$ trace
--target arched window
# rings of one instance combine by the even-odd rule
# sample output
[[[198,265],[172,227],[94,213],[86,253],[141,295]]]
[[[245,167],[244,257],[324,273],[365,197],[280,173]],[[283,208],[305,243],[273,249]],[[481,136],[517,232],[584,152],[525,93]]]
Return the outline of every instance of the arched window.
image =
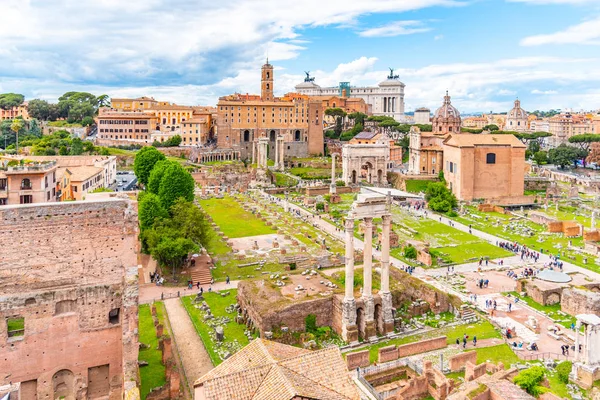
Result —
[[[266,78],[269,79],[270,77],[270,73],[268,72],[266,72]]]
[[[266,87],[266,89],[269,90],[270,86],[267,82]]]
[[[296,130],[295,133],[295,141],[301,141],[301,134],[300,130]]]
[[[22,180],[21,185],[21,189],[23,190],[27,190],[32,188],[30,179],[26,178]]]
[[[439,129],[439,131],[442,131],[442,126],[440,126]]]
[[[495,164],[496,162],[496,154],[494,153],[487,153],[486,156],[486,163],[489,164]]]
[[[449,127],[449,132],[452,132],[452,126]]]
[[[249,130],[245,130],[244,133],[244,141],[247,142],[250,140],[250,134]]]

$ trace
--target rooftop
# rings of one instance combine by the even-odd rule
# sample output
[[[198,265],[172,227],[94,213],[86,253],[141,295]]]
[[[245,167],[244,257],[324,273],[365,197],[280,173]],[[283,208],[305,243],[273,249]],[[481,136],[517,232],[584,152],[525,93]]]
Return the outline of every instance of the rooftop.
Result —
[[[104,171],[104,169],[99,167],[87,166],[80,166],[76,167],[69,167],[68,169],[71,173],[70,180],[73,182],[77,182],[84,181]]]
[[[315,351],[310,351],[258,338],[196,381],[193,386],[203,389],[205,400],[221,399],[268,400],[284,400],[298,397],[303,398],[337,400],[358,400],[360,397],[357,389],[351,381],[345,364],[338,348],[331,348]]]
[[[487,146],[509,146],[517,148],[527,148],[524,144],[512,134],[474,134],[463,133],[451,135],[444,141],[445,145],[462,148],[468,147]]]

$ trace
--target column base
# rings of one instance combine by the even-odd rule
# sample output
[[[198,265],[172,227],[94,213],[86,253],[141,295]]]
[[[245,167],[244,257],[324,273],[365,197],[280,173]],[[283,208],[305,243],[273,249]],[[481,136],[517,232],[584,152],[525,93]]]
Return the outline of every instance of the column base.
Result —
[[[357,342],[359,334],[358,329],[356,322],[356,302],[354,298],[344,298],[342,305],[342,338],[348,343]]]
[[[384,329],[384,334],[394,333],[395,325],[393,320],[390,321],[384,321],[383,327]]]
[[[384,321],[392,321],[392,323],[394,319],[392,301],[392,296],[390,292],[389,291],[387,292],[381,292],[380,294],[382,302],[382,306],[383,316]]]
[[[348,325],[342,327],[342,337],[344,341],[350,344],[351,343],[357,343],[359,340],[359,333],[357,325]]]
[[[364,338],[369,340],[370,341],[376,340],[377,338],[376,324],[375,321],[366,321],[365,324],[365,333]]]

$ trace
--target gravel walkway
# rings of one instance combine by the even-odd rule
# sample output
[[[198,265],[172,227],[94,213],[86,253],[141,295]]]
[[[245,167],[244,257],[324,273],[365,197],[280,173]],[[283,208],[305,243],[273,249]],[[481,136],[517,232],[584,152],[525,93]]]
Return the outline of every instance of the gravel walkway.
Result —
[[[194,393],[193,385],[195,381],[213,368],[210,358],[188,315],[179,298],[175,298],[164,301],[165,306],[171,326],[172,331],[187,378],[191,393]]]

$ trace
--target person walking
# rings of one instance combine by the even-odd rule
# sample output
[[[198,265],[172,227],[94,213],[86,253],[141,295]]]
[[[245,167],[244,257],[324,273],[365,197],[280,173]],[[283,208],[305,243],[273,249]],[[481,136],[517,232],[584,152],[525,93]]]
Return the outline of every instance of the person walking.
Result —
[[[477,339],[475,335],[473,338],[473,343],[474,347],[476,347],[477,341]]]
[[[226,279],[226,284],[229,285],[230,283],[230,278],[227,274]]]
[[[467,341],[466,334],[463,338],[463,348],[466,348]]]

